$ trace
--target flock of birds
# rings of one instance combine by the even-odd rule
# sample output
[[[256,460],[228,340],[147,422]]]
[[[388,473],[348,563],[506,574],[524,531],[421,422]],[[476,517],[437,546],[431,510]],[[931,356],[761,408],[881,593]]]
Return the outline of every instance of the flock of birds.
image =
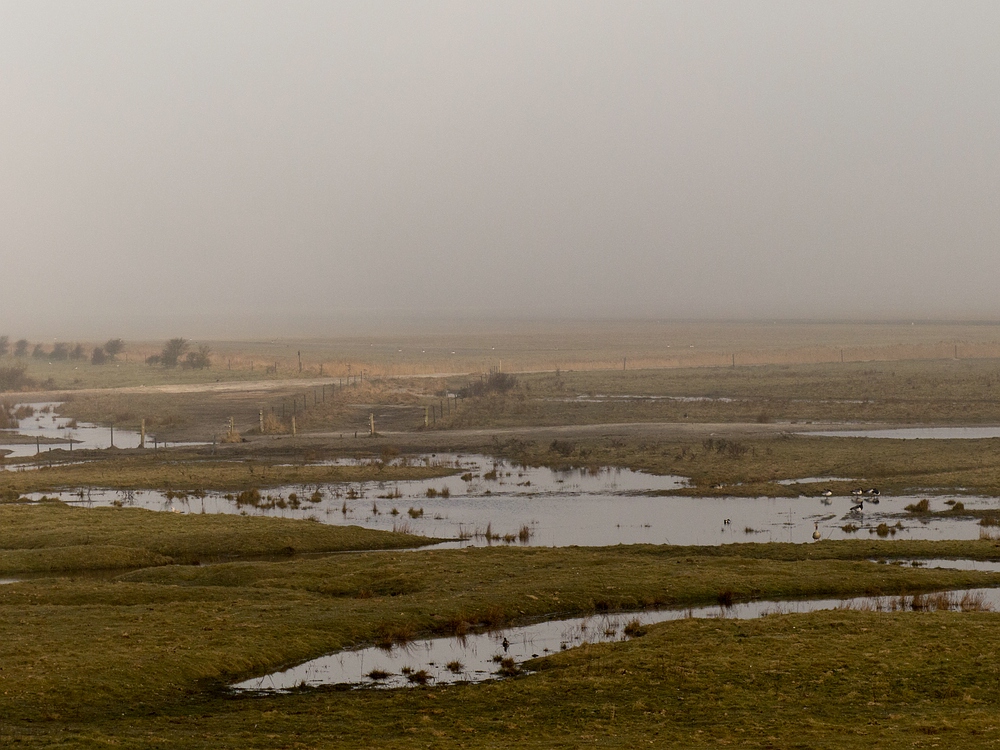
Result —
[[[851,495],[857,497],[867,497],[869,504],[879,504],[880,489],[876,488],[871,488],[866,490],[862,488],[858,488],[851,491]],[[862,499],[850,508],[850,512],[860,512],[863,510],[864,500]],[[827,489],[820,494],[825,498],[831,497],[834,493],[831,490]],[[827,505],[830,501],[824,501]]]
[[[851,496],[862,498],[867,497],[869,504],[878,504],[880,501],[880,489],[872,487],[866,490],[862,488],[857,488],[851,491]],[[849,512],[853,514],[862,514],[865,499],[860,499],[857,503],[851,506]],[[834,494],[832,490],[826,489],[820,493],[824,498],[824,505],[831,502],[825,498],[830,498]],[[813,539],[818,540],[822,537],[818,527],[818,521],[814,525]]]
[[[857,488],[851,491],[851,495],[855,497],[867,498],[867,501],[871,504],[879,504],[880,500],[880,490],[874,487],[869,489]],[[865,500],[861,499],[848,510],[853,514],[862,514]],[[819,493],[824,497],[823,503],[829,505],[831,501],[827,499],[833,496],[834,492],[828,488]],[[819,540],[822,535],[818,528],[818,522],[814,522],[813,540]],[[731,524],[731,519],[727,518],[722,523],[727,526]]]

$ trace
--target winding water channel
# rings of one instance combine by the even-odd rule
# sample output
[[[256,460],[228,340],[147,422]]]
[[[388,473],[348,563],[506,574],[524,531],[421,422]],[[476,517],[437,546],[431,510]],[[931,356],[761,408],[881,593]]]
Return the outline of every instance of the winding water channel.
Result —
[[[374,687],[402,687],[430,682],[440,684],[480,682],[517,673],[525,661],[584,644],[620,641],[641,633],[642,628],[651,624],[687,618],[749,619],[776,614],[804,613],[835,609],[862,609],[870,611],[928,610],[991,611],[1000,607],[1000,589],[977,588],[913,597],[869,597],[753,602],[724,606],[717,605],[601,615],[549,621],[460,637],[427,639],[389,648],[372,647],[339,652],[308,661],[292,668],[237,683],[231,687],[238,692],[280,692],[298,688],[337,684]]]

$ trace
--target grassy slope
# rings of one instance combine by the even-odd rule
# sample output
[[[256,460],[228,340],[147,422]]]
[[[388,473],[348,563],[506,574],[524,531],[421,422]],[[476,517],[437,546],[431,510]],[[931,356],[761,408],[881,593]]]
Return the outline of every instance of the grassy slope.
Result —
[[[380,465],[375,463],[356,466],[331,466],[292,464],[275,464],[266,460],[215,460],[205,453],[141,451],[126,452],[76,451],[71,460],[94,459],[83,463],[42,465],[39,469],[25,472],[9,471],[0,473],[0,492],[16,493],[39,492],[90,487],[117,489],[153,489],[183,491],[218,490],[222,491],[273,487],[290,484],[307,485],[325,483],[377,481],[396,481],[431,478],[452,474],[456,470],[442,467]],[[70,459],[69,452],[59,452],[58,458]]]
[[[830,363],[815,365],[770,365],[732,368],[720,367],[646,370],[545,373],[520,375],[518,387],[507,395],[462,401],[462,409],[443,423],[455,427],[482,427],[660,421],[688,423],[710,422],[805,421],[912,422],[951,424],[1000,424],[1000,363],[995,359],[976,360],[926,360],[899,362]],[[458,377],[449,382],[456,388],[464,381]],[[669,400],[661,397],[681,397],[689,400]]]
[[[713,603],[721,592],[763,597],[885,593],[1000,583],[1000,576],[974,572],[926,570],[839,560],[774,561],[739,557],[683,557],[654,548],[604,549],[480,549],[410,553],[366,553],[278,563],[239,563],[202,567],[170,567],[132,573],[113,581],[40,580],[0,588],[0,713],[11,721],[0,731],[52,742],[78,731],[94,736],[145,731],[170,733],[172,746],[237,746],[246,720],[282,723],[288,732],[329,732],[329,720],[358,746],[358,732],[403,742],[406,738],[403,714],[425,700],[421,693],[392,696],[359,693],[335,705],[321,695],[290,699],[215,701],[212,687],[342,647],[388,638],[458,631],[470,624],[496,623],[615,608],[670,603]],[[452,730],[470,720],[483,729],[500,730],[505,720],[497,702],[513,699],[522,691],[520,718],[512,721],[536,740],[554,741],[564,732],[557,727],[580,711],[579,701],[594,693],[594,674],[589,666],[570,666],[553,683],[543,676],[503,685],[433,693],[460,699],[448,709]],[[618,666],[608,669],[607,699],[625,710],[636,701],[623,699],[649,680],[616,655]],[[710,642],[693,630],[670,646],[682,654],[702,653]],[[538,701],[549,704],[560,721],[540,721]],[[629,690],[615,682],[623,669],[636,675]],[[182,714],[177,735],[163,715]],[[384,707],[390,720],[371,726]],[[525,723],[533,711],[541,724]],[[262,734],[251,741],[269,747]],[[229,739],[209,739],[218,730]],[[111,717],[125,712],[127,724]],[[276,746],[295,746],[288,737]]]
[[[111,716],[86,725],[56,718],[36,725],[17,724],[0,729],[0,739],[18,739],[28,746],[44,746],[55,739],[97,748],[121,743],[131,747],[246,748],[440,748],[717,747],[722,744],[749,747],[925,748],[938,747],[979,748],[1000,744],[996,715],[1000,698],[1000,648],[995,636],[997,614],[904,613],[895,615],[836,611],[806,615],[787,615],[746,622],[684,620],[652,627],[647,636],[625,643],[583,647],[545,659],[536,674],[488,685],[404,690],[312,693],[261,699],[222,700],[181,705],[160,714]]]

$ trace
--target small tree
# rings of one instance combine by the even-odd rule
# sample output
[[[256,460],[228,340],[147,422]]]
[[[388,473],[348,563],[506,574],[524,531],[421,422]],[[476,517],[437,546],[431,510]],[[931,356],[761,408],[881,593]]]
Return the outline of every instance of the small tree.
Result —
[[[118,354],[119,354],[125,349],[125,342],[120,338],[114,338],[106,342],[103,347],[104,351],[110,360],[114,360]]]
[[[27,340],[22,338],[15,343],[14,354],[17,357],[23,357],[27,355],[29,344]]]
[[[63,361],[68,359],[69,353],[68,345],[64,343],[55,343],[52,351],[50,355],[51,360]]]
[[[91,356],[91,363],[94,365],[102,365],[107,363],[108,359],[106,352],[102,347],[95,347]]]
[[[163,366],[168,367],[174,367],[178,365],[180,359],[187,350],[189,346],[189,342],[182,338],[175,338],[169,340],[165,345],[160,355],[160,361]]]
[[[69,353],[70,359],[75,360],[80,360],[84,358],[85,354],[85,350],[82,344],[77,343]]]
[[[43,345],[40,343],[36,344],[32,352],[32,357],[38,359],[46,358],[47,354]]]
[[[0,338],[0,356],[4,356],[8,354],[10,349],[10,341],[8,335],[2,335]]]

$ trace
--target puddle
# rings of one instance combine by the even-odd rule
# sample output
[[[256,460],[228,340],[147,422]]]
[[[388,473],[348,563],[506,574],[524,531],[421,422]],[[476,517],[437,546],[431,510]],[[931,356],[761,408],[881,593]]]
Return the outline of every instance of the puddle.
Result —
[[[847,437],[907,439],[983,439],[1000,437],[1000,427],[921,427],[919,428],[899,428],[874,430],[819,431],[799,434],[831,437]]]
[[[306,686],[345,685],[393,688],[421,683],[413,677],[420,672],[424,682],[439,684],[480,682],[500,677],[501,659],[511,659],[516,666],[530,659],[588,643],[626,640],[625,626],[635,621],[642,625],[687,618],[751,619],[772,614],[804,613],[842,608],[872,611],[894,611],[912,609],[992,610],[1000,608],[1000,589],[968,589],[916,597],[861,597],[857,598],[750,602],[729,607],[713,606],[627,613],[552,621],[462,637],[428,639],[388,650],[376,647],[340,652],[311,660],[290,669],[241,682],[232,686],[235,691],[278,692]]]
[[[18,419],[18,428],[0,431],[0,444],[7,458],[20,458],[33,456],[55,448],[71,450],[78,449],[100,449],[112,447],[112,428],[81,422],[74,424],[70,418],[57,416],[56,411],[63,402],[40,402],[27,404],[18,404],[13,408],[31,407],[35,413]],[[113,428],[113,445],[118,448],[138,448],[142,436],[138,431]],[[4,443],[5,436],[16,434],[33,438],[38,437],[43,442],[15,443]],[[146,447],[154,447],[155,439],[147,432]],[[184,443],[184,445],[200,445],[203,443]]]
[[[4,585],[17,583],[22,581],[24,579],[16,578],[0,578],[0,585]]]
[[[314,520],[335,525],[352,525],[457,540],[445,546],[459,546],[512,543],[534,546],[601,546],[625,544],[713,545],[742,542],[811,542],[817,524],[822,539],[870,538],[879,535],[899,539],[942,540],[978,539],[982,530],[976,518],[962,515],[917,516],[906,512],[905,507],[924,498],[917,496],[772,498],[653,496],[640,493],[684,487],[684,479],[616,469],[555,471],[547,468],[521,468],[483,456],[437,455],[423,460],[460,469],[459,475],[411,482],[298,485],[262,490],[257,496],[212,494],[179,498],[160,491],[126,491],[96,490],[47,494],[70,504],[89,507],[119,505],[185,513],[226,513]],[[962,502],[968,510],[1000,510],[1000,498],[955,495],[930,498],[931,511],[949,511],[948,501]],[[860,498],[863,502],[862,513],[849,511]],[[37,502],[44,495],[37,493],[27,497]]]

